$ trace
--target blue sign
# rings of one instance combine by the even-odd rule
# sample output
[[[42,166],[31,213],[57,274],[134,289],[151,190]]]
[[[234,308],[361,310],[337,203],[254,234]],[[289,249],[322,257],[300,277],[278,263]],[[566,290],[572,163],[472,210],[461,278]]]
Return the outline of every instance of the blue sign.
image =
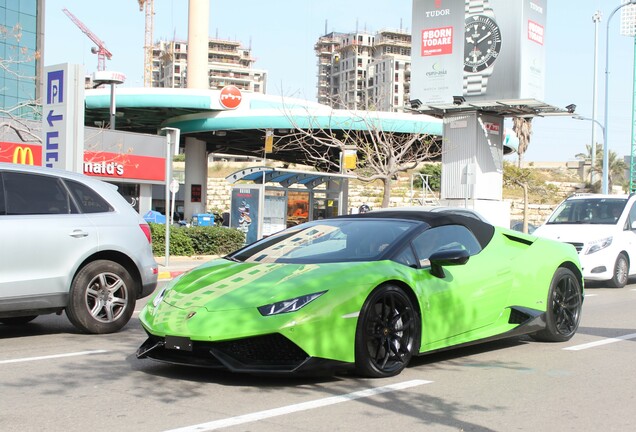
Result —
[[[47,94],[46,98],[47,102],[47,105],[62,103],[64,102],[64,70],[55,70],[47,73]]]

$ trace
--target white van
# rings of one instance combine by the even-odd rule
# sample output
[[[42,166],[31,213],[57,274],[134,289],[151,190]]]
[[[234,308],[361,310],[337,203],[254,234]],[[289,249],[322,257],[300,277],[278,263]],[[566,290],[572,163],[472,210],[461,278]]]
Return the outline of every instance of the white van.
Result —
[[[557,207],[544,224],[534,231],[534,235],[557,240],[574,245],[579,254],[585,280],[594,281],[606,281],[613,287],[621,288],[625,286],[629,276],[636,274],[636,265],[632,265],[636,255],[636,195],[577,194],[568,198]]]

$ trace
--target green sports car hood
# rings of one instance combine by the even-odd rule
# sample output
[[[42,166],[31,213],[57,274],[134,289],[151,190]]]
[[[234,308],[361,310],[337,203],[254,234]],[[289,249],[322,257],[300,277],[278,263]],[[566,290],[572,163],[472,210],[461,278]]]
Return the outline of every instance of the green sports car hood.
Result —
[[[400,266],[392,262],[367,262],[316,264],[242,263],[219,259],[192,270],[173,282],[165,291],[163,302],[175,307],[185,309],[204,307],[210,311],[232,310],[257,307],[314,293],[338,289],[352,290],[357,286],[367,286],[378,281],[386,272],[385,265]]]

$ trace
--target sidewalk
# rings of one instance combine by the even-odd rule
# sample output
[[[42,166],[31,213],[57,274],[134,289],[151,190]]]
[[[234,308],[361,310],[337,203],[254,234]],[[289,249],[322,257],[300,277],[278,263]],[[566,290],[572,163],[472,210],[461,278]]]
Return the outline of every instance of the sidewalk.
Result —
[[[155,261],[157,262],[159,271],[159,280],[169,280],[193,268],[218,257],[217,255],[205,255],[201,256],[170,256],[168,262],[168,266],[165,265],[166,261],[165,257],[155,257]]]

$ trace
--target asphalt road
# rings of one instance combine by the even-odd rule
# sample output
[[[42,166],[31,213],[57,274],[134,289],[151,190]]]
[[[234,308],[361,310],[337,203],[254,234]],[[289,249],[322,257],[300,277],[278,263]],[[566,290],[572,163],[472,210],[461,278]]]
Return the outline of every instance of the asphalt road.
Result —
[[[388,379],[361,379],[355,376],[293,379],[255,377],[208,370],[165,365],[148,360],[137,360],[133,352],[146,339],[136,317],[118,334],[93,336],[78,334],[64,316],[44,316],[23,327],[0,326],[0,431],[164,431],[182,428],[186,431],[213,430],[238,431],[423,431],[613,431],[632,430],[636,422],[636,377],[634,362],[636,355],[636,284],[619,290],[588,286],[580,330],[570,342],[558,344],[539,343],[523,337],[417,358],[401,375]]]

